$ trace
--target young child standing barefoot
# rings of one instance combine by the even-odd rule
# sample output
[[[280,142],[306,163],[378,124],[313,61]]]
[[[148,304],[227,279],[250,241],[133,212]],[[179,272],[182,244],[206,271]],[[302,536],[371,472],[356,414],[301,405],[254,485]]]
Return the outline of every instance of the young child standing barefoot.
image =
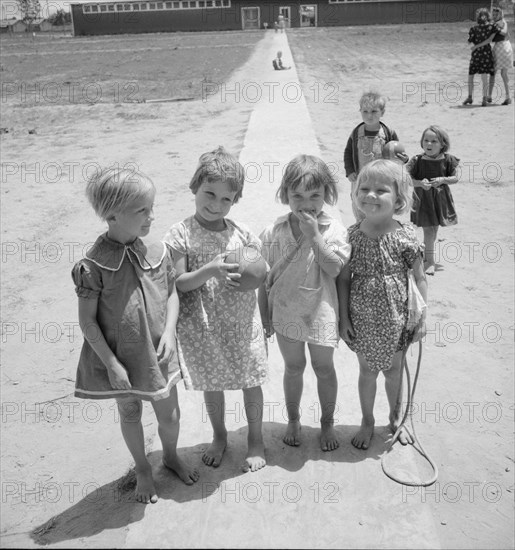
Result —
[[[396,220],[392,217],[409,209],[411,203],[409,177],[398,163],[387,160],[376,160],[366,166],[359,175],[353,197],[355,205],[364,215],[364,219],[349,228],[349,241],[352,246],[352,254],[350,262],[344,269],[338,280],[340,304],[340,334],[350,348],[357,353],[360,368],[359,381],[359,395],[362,412],[361,428],[352,439],[352,444],[359,449],[367,449],[373,434],[375,420],[373,413],[378,373],[382,372],[385,377],[385,387],[390,409],[389,421],[393,433],[398,427],[402,394],[401,387],[402,356],[411,342],[423,336],[424,316],[413,331],[408,330],[408,270],[413,269],[415,280],[422,297],[426,300],[427,287],[423,270],[421,248],[417,240],[414,228]],[[401,434],[399,440],[406,445],[407,439],[406,434]]]
[[[319,158],[301,154],[288,163],[277,195],[280,201],[290,206],[291,212],[279,218],[262,233],[263,256],[270,265],[270,271],[265,284],[260,287],[259,298],[262,320],[269,337],[276,331],[278,344],[285,363],[283,383],[288,417],[288,426],[283,441],[292,446],[300,446],[300,404],[303,388],[303,375],[306,365],[305,347],[307,343],[316,377],[321,408],[321,449],[330,452],[339,446],[333,426],[337,392],[337,382],[333,359],[334,348],[338,346],[338,302],[335,279],[350,256],[350,248],[346,241],[347,234],[343,225],[323,212],[323,203],[336,204],[337,190],[335,180],[326,164]]]
[[[411,222],[418,226],[423,228],[424,240],[424,269],[428,275],[435,275],[435,246],[439,226],[448,226],[457,224],[457,216],[451,191],[449,185],[457,183],[459,179],[457,173],[459,159],[448,153],[450,142],[447,132],[438,126],[433,125],[424,130],[420,143],[424,153],[417,155],[410,160],[406,167],[413,180],[414,190],[414,204],[411,213]]]
[[[156,502],[157,498],[150,464],[146,457],[142,422],[142,400],[150,401],[157,417],[159,435],[162,440],[164,465],[171,469],[188,485],[198,480],[198,471],[185,465],[179,458],[176,451],[180,414],[177,396],[176,384],[182,377],[176,357],[175,329],[178,312],[178,300],[174,282],[175,274],[170,251],[162,241],[146,245],[139,238],[148,235],[153,218],[154,185],[146,176],[129,170],[108,169],[98,174],[88,182],[86,194],[97,215],[108,222],[108,232],[99,237],[84,259],[74,266],[72,274],[79,300],[79,322],[85,338],[78,366],[75,395],[87,399],[117,399],[122,434],[134,460],[137,481],[136,500],[143,503]]]
[[[220,147],[216,150],[202,155],[189,187],[195,196],[196,214],[171,227],[165,238],[172,248],[178,274],[176,282],[180,298],[180,310],[178,326],[178,342],[179,354],[191,378],[189,388],[204,391],[205,406],[214,431],[213,442],[203,455],[203,463],[217,468],[220,464],[227,444],[227,433],[224,414],[225,405],[224,390],[242,390],[248,422],[248,450],[243,469],[255,471],[266,465],[262,432],[263,396],[261,386],[267,378],[267,358],[263,331],[259,329],[260,321],[255,290],[239,291],[237,287],[240,274],[233,271],[239,265],[223,261],[229,252],[237,247],[248,246],[260,249],[260,241],[244,226],[225,217],[241,196],[244,182],[244,170],[236,158]]]

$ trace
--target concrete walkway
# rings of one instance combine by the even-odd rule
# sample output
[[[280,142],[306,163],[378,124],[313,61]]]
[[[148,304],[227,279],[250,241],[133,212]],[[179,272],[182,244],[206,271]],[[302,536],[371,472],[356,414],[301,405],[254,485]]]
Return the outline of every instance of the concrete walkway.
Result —
[[[264,387],[264,435],[267,452],[267,467],[255,473],[243,473],[240,468],[245,456],[247,431],[241,392],[226,392],[229,446],[219,469],[207,468],[201,461],[202,451],[211,441],[211,429],[203,404],[201,392],[179,392],[183,420],[179,444],[181,456],[199,466],[201,479],[190,488],[160,466],[160,442],[156,436],[152,457],[160,499],[157,504],[138,508],[127,532],[126,547],[249,548],[440,548],[433,520],[421,489],[403,487],[391,481],[382,472],[380,458],[385,449],[386,432],[380,426],[387,423],[387,406],[381,381],[375,410],[379,425],[369,451],[358,451],[349,443],[360,421],[357,381],[358,366],[354,355],[342,343],[334,356],[340,386],[335,420],[341,448],[326,454],[319,449],[319,409],[315,377],[310,366],[306,370],[302,405],[303,442],[299,448],[290,448],[281,441],[286,422],[282,382],[283,363],[276,342],[271,340],[269,352],[270,381]],[[231,212],[231,218],[245,222],[256,234],[288,209],[274,200],[285,164],[299,152],[321,156],[304,98],[299,96],[300,88],[295,67],[288,71],[273,71],[271,62],[277,50],[282,50],[286,66],[293,63],[286,35],[268,32],[249,61],[253,80],[239,80],[241,73],[236,73],[230,86],[238,85],[243,98],[249,100],[261,96],[254,106],[240,159],[247,171],[247,181],[242,201]],[[417,468],[411,449],[403,449],[396,463],[417,475]]]

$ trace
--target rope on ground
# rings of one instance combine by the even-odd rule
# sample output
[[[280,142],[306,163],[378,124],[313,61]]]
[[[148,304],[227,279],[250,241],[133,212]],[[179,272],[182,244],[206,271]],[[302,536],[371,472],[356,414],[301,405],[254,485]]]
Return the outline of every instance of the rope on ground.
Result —
[[[406,351],[403,355],[402,363],[403,368],[406,372],[407,386],[407,406],[403,418],[392,439],[390,446],[384,455],[382,456],[381,463],[383,471],[389,478],[398,483],[409,486],[417,486],[424,487],[432,485],[438,477],[438,468],[432,459],[424,449],[417,436],[413,422],[412,413],[412,405],[420,369],[422,356],[422,342],[419,340],[419,350],[416,371],[413,384],[413,388],[411,388],[411,382],[406,355]],[[428,461],[432,468],[434,473],[432,477],[427,481],[421,481],[419,482],[401,479],[387,470],[385,460],[389,453],[390,453],[400,434],[403,429],[407,431],[413,441],[412,445],[419,453],[423,457]],[[411,430],[405,424],[409,418]],[[402,388],[402,371],[400,384]]]

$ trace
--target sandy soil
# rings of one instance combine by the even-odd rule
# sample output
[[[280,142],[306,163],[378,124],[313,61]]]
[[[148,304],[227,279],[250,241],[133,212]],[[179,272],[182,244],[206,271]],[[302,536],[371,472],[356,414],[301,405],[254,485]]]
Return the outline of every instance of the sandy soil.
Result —
[[[161,237],[170,224],[192,213],[192,201],[187,185],[199,154],[220,144],[239,154],[254,104],[229,93],[221,100],[146,104],[108,103],[25,105],[4,111],[1,125],[10,131],[2,136],[2,515],[2,545],[8,548],[39,545],[97,547],[144,545],[134,534],[126,541],[128,525],[142,523],[145,512],[131,501],[130,459],[120,436],[114,406],[108,402],[81,402],[73,398],[75,367],[82,342],[69,270],[103,229],[83,197],[84,177],[99,164],[134,164],[153,178],[158,190],[153,236]],[[448,128],[454,154],[462,160],[462,181],[453,188],[460,224],[440,231],[439,269],[430,282],[430,316],[415,410],[416,429],[440,468],[440,477],[431,490],[409,489],[402,494],[405,501],[430,506],[441,547],[508,548],[513,546],[513,208],[513,106],[461,107],[469,53],[465,44],[468,23],[438,26],[438,42],[432,26],[390,27],[388,39],[384,28],[323,29],[290,31],[289,41],[322,155],[337,170],[341,191],[340,208],[345,224],[352,223],[342,152],[350,131],[359,122],[358,101],[362,91],[376,85],[389,97],[385,121],[396,129],[410,156],[418,152],[421,131],[431,123]],[[155,436],[155,422],[147,408],[144,423],[150,450]],[[311,471],[295,463],[290,470],[307,481]],[[246,65],[238,78],[252,79],[256,67]],[[272,423],[267,437],[278,436],[282,426]],[[356,394],[355,387],[345,387],[343,397]],[[359,422],[359,410],[351,411],[352,424]],[[352,503],[341,503],[343,514],[352,510]],[[112,493],[112,499],[101,498],[99,491]],[[346,546],[361,546],[359,536]],[[396,547],[392,537],[383,547]],[[190,450],[198,458],[200,447]],[[191,538],[183,545],[195,546]]]

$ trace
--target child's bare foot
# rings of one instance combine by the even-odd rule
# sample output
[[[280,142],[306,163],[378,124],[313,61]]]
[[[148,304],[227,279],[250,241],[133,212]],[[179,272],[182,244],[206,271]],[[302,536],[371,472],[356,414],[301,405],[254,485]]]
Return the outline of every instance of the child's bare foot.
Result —
[[[191,485],[199,479],[199,475],[198,471],[194,468],[189,468],[176,454],[173,456],[169,456],[165,457],[163,454],[162,462],[165,467],[171,470],[187,485]]]
[[[147,504],[150,503],[156,503],[158,499],[152,476],[152,470],[150,465],[141,470],[135,469],[137,483],[135,491],[135,501]]]
[[[301,443],[300,434],[301,430],[301,426],[300,421],[296,420],[294,421],[289,421],[287,427],[286,432],[283,438],[283,442],[291,446],[299,446]]]
[[[219,438],[215,436],[212,443],[204,453],[202,457],[203,462],[207,465],[217,468],[221,463],[224,452],[227,445],[227,438]]]
[[[403,426],[397,438],[398,440],[402,445],[413,444],[414,442],[413,438],[408,430]],[[398,428],[397,424],[391,422],[389,426],[392,433],[393,434],[395,434]]]
[[[425,274],[433,276],[435,273],[435,264],[429,264],[425,263],[424,266]]]
[[[339,446],[339,442],[337,438],[332,424],[321,424],[321,437],[320,435],[321,449],[324,451],[331,451],[337,449]]]
[[[245,464],[241,467],[244,472],[252,471],[253,472],[258,470],[262,468],[266,465],[265,452],[263,440],[254,442],[249,441],[248,447],[248,451],[245,460]]]
[[[368,449],[371,440],[373,435],[374,429],[374,423],[367,423],[363,420],[359,431],[355,434],[352,440],[352,445],[357,448],[365,450]]]

